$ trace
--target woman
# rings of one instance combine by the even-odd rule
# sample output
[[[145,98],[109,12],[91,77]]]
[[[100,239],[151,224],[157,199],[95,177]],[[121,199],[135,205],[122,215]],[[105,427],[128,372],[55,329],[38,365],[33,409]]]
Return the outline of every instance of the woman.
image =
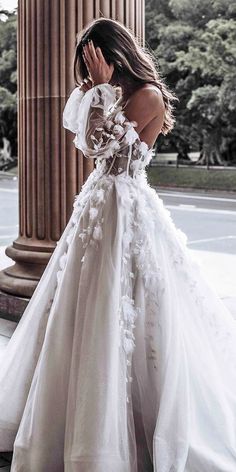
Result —
[[[186,235],[176,228],[161,199],[148,183],[145,169],[152,156],[155,139],[159,133],[167,134],[173,127],[174,119],[172,115],[174,97],[159,77],[150,56],[139,46],[129,30],[114,20],[100,19],[91,23],[82,34],[76,49],[75,72],[79,72],[82,83],[72,91],[63,111],[63,125],[75,134],[74,144],[88,158],[94,158],[96,166],[75,198],[72,215],[16,330],[8,344],[0,370],[0,450],[13,450],[12,472],[232,472],[236,470],[236,331],[235,322],[193,259],[186,245]],[[115,85],[121,87],[123,93],[117,101]]]

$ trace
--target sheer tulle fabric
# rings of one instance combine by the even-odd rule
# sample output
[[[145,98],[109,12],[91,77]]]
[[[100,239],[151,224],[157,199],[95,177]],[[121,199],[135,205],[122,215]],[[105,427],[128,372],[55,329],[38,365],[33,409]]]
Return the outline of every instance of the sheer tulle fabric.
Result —
[[[76,134],[73,141],[76,147],[82,151],[85,157],[90,158],[96,158],[97,162],[101,160],[106,169],[107,173],[117,174],[126,171],[126,174],[133,176],[150,162],[154,151],[148,147],[146,143],[140,140],[139,136],[135,129],[138,124],[134,121],[129,121],[126,117],[123,109],[118,105],[119,99],[116,103],[116,93],[114,88],[109,84],[101,84],[92,88],[85,93],[77,87],[72,91],[64,109],[63,116],[63,126]]]
[[[93,106],[99,96],[102,113],[95,126],[105,129],[105,123],[116,116],[115,97],[111,84],[102,84],[83,94],[75,88],[68,100],[64,113],[64,126],[76,133],[76,144],[89,157],[96,157],[96,165],[74,201],[72,214],[23,316],[6,349],[0,365],[0,451],[14,449],[12,472],[154,472],[235,472],[236,465],[236,323],[204,276],[201,267],[188,251],[186,235],[175,226],[161,199],[148,183],[145,168],[152,152],[135,135],[133,124],[117,141],[127,152],[121,172],[109,172],[108,159],[118,159],[112,138],[97,135],[104,153],[95,153],[92,140],[86,138],[86,128],[94,135]],[[132,176],[128,164],[130,146],[134,165]],[[132,155],[136,143],[137,155]]]

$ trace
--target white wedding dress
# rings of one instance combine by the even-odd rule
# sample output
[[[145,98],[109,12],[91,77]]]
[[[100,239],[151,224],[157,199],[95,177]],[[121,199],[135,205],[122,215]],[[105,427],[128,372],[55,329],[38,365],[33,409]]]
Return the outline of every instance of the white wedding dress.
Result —
[[[63,112],[63,126],[75,133],[74,144],[88,158],[96,158],[96,166],[75,198],[71,216],[31,299],[3,355],[0,367],[0,451],[13,451],[12,472],[236,472],[236,322],[205,277],[200,266],[188,248],[186,235],[174,225],[169,212],[154,189],[149,186],[145,169],[154,153],[140,138],[135,129],[136,123],[128,120],[111,85],[104,82],[85,92],[76,87],[71,93]]]

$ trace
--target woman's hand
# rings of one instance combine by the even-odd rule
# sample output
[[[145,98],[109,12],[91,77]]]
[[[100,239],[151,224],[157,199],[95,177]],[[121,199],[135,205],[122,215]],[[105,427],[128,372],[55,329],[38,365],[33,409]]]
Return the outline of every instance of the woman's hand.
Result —
[[[88,80],[92,82],[92,86],[97,85],[101,83],[109,83],[113,74],[114,69],[114,65],[111,63],[109,66],[107,63],[100,48],[97,46],[95,50],[92,40],[91,39],[88,43],[83,46],[83,56],[86,66],[88,70],[89,74]]]

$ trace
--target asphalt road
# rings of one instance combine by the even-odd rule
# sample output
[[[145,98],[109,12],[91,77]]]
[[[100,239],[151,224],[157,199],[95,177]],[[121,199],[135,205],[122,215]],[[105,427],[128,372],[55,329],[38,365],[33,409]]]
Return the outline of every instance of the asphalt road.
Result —
[[[11,243],[18,235],[18,178],[11,179],[1,178],[0,179],[0,246],[5,246]]]
[[[175,224],[185,232],[188,238],[188,246],[193,249],[232,254],[236,255],[236,196],[217,194],[216,192],[206,193],[200,191],[197,193],[188,191],[184,192],[180,191],[163,190],[157,189],[157,193],[163,201],[164,205],[168,208]]]
[[[216,192],[208,193],[200,192],[163,190],[157,189],[157,193],[163,201],[165,206],[169,209],[172,217],[175,224],[185,232],[188,238],[188,246],[194,249],[232,254],[236,255],[236,196],[217,194]],[[12,179],[0,178],[0,246],[4,246],[9,244],[18,236],[18,178]]]

